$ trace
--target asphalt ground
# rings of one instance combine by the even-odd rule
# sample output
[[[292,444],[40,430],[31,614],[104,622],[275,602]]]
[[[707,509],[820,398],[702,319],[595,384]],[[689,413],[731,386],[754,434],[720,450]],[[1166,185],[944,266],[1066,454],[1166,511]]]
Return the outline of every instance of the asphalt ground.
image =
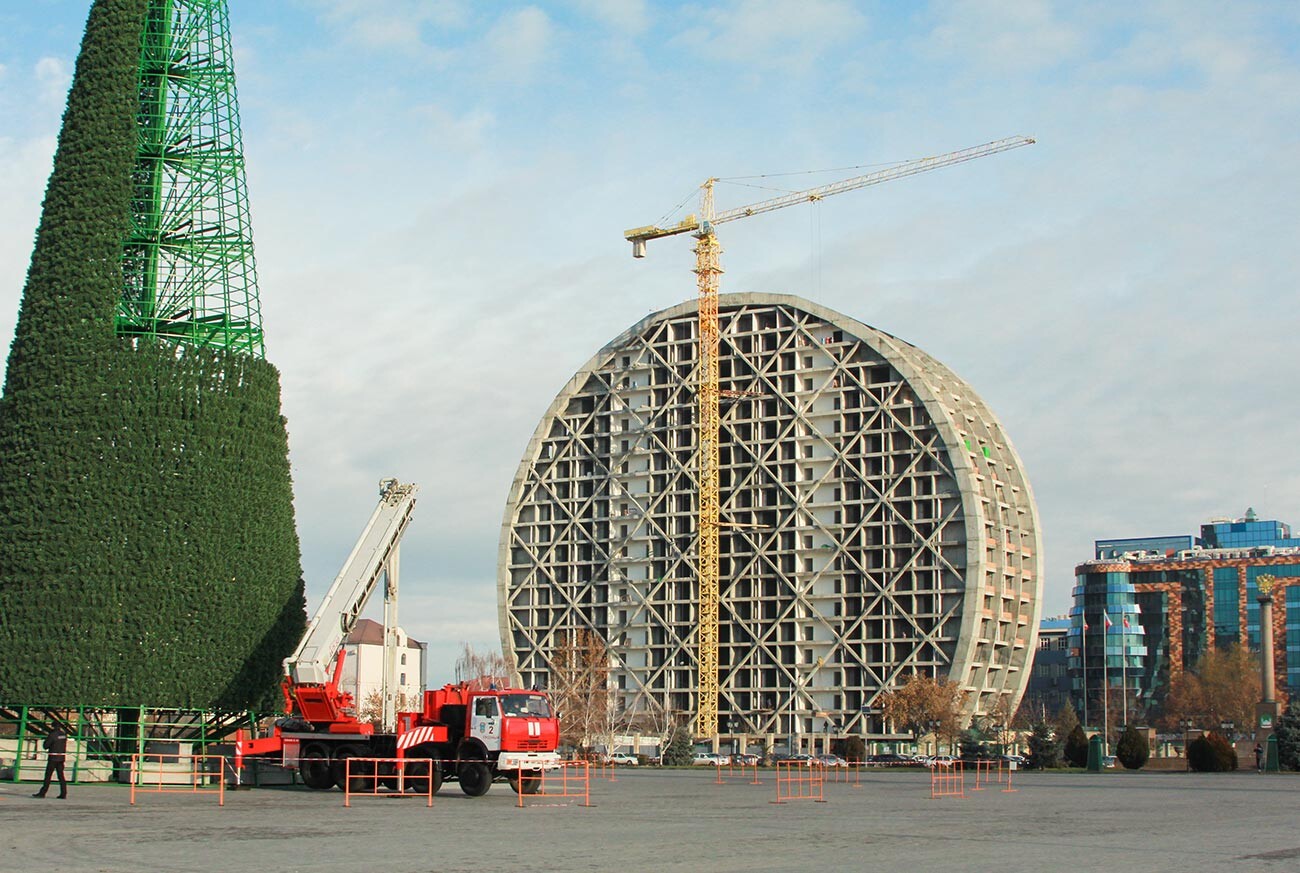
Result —
[[[429,806],[414,797],[356,799],[345,809],[342,793],[284,787],[229,791],[223,808],[215,795],[141,794],[131,807],[128,788],[114,785],[73,786],[67,800],[31,798],[32,784],[0,785],[0,871],[278,871],[420,873],[427,871],[804,871],[1108,871],[1294,871],[1300,869],[1300,776],[1278,774],[1100,773],[1019,773],[1009,794],[994,786],[963,798],[930,799],[929,773],[921,770],[863,771],[860,785],[826,783],[823,804],[804,800],[775,805],[774,774],[735,776],[718,785],[712,770],[627,769],[617,772],[617,781],[592,779],[591,807],[569,806],[567,800],[540,798],[521,810],[508,784],[496,783],[486,797],[470,799],[448,783]]]

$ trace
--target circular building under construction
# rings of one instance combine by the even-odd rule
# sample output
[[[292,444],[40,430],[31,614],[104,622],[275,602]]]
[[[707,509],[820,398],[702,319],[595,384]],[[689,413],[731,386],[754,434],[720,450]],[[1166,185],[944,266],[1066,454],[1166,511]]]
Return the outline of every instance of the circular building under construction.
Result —
[[[1001,424],[968,384],[926,353],[873,327],[793,296],[734,293],[719,298],[721,396],[718,675],[718,726],[722,736],[787,737],[793,747],[825,732],[882,741],[900,736],[880,715],[879,697],[917,674],[953,680],[965,691],[966,716],[1000,713],[1018,705],[1027,683],[1041,604],[1041,536],[1029,482]],[[560,391],[529,443],[508,497],[500,545],[498,599],[503,647],[525,684],[554,688],[561,660],[571,664],[575,647],[597,652],[602,686],[616,723],[633,729],[693,718],[698,705],[696,416],[697,312],[693,300],[649,316],[600,350]]]

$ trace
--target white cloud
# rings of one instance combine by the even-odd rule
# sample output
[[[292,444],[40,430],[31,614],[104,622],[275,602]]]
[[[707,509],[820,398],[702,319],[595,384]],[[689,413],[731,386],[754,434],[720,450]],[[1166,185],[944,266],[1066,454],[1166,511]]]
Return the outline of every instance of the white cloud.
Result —
[[[928,12],[935,25],[922,49],[924,56],[940,59],[964,59],[986,71],[992,70],[1025,72],[1066,63],[1076,59],[1089,43],[1083,30],[1069,23],[1057,14],[1057,6],[1047,0],[953,0],[934,4]]]
[[[43,57],[36,62],[33,72],[42,101],[48,104],[55,104],[61,106],[65,103],[71,82],[71,72],[66,61],[56,57]]]
[[[642,33],[649,27],[650,17],[645,0],[572,0],[573,6],[621,35],[634,36]]]
[[[464,0],[392,0],[379,4],[364,0],[300,0],[307,8],[313,10],[326,25],[337,32],[347,41],[372,49],[390,49],[408,53],[427,53],[432,47],[424,37],[426,27],[440,31],[461,29],[470,20],[472,5]]]
[[[485,70],[494,78],[522,79],[533,73],[548,57],[555,37],[554,26],[546,12],[535,6],[529,6],[502,15],[487,32],[484,41],[486,56]]]
[[[678,17],[688,24],[678,38],[699,52],[701,62],[722,60],[763,69],[789,67],[806,68],[835,48],[859,38],[866,28],[866,19],[854,4],[837,0],[806,0],[797,4],[783,0],[733,0],[726,3],[704,7],[687,7]]]

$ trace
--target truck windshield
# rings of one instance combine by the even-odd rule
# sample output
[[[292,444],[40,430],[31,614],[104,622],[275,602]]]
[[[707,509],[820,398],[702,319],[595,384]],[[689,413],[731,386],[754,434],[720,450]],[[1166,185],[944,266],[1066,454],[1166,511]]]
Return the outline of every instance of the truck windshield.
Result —
[[[507,694],[502,697],[504,711],[507,716],[521,716],[549,718],[551,714],[549,703],[545,696],[538,694]]]

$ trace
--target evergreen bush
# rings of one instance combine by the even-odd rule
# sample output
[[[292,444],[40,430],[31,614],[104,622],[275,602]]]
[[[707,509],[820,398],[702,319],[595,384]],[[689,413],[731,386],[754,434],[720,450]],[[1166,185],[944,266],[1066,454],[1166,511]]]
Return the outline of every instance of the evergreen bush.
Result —
[[[694,752],[692,737],[687,729],[679,725],[673,728],[666,748],[663,753],[663,764],[670,766],[684,766],[692,764]]]
[[[123,288],[123,245],[129,231],[139,98],[137,77],[147,0],[97,0],[90,11],[43,207],[0,402],[0,658],[7,702],[110,706],[139,704],[231,710],[274,704],[281,659],[292,651],[305,626],[301,573],[278,372],[269,363],[248,356],[120,338],[114,332],[115,313]]]
[[[1205,733],[1189,743],[1187,749],[1188,762],[1192,770],[1200,772],[1224,772],[1236,770],[1238,763],[1235,751],[1226,738],[1214,733]]]
[[[1087,766],[1089,741],[1087,736],[1082,726],[1077,724],[1066,739],[1063,750],[1064,758],[1069,766],[1082,768]]]
[[[1116,746],[1115,754],[1120,763],[1127,769],[1134,770],[1143,768],[1151,755],[1148,743],[1144,736],[1132,725],[1128,725],[1120,736]]]
[[[1287,706],[1285,712],[1275,721],[1274,734],[1277,740],[1279,767],[1285,770],[1300,770],[1300,711],[1294,699]]]
[[[1052,726],[1044,722],[1039,722],[1034,725],[1028,741],[1029,749],[1029,766],[1040,769],[1048,769],[1060,767],[1062,762],[1062,745],[1060,741],[1054,734]]]

